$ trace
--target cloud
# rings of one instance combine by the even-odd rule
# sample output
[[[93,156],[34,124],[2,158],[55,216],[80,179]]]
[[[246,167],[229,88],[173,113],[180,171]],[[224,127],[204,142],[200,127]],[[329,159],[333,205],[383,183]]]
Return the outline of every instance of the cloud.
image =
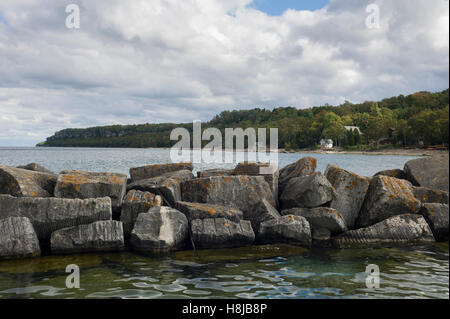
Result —
[[[0,144],[32,145],[59,130],[68,127],[155,122],[189,122],[195,119],[208,120],[222,110],[237,108],[292,106],[301,108],[328,103],[335,104],[348,100],[358,102],[426,90],[434,91],[447,88],[449,72],[449,3],[443,0],[423,1],[419,0],[377,1],[333,0],[322,10],[308,11],[287,10],[282,16],[270,16],[253,8],[251,0],[195,0],[187,1],[161,0],[124,2],[119,0],[75,1],[81,7],[81,29],[70,30],[65,27],[65,3],[57,0],[36,1],[30,0],[3,0],[0,4]],[[368,29],[365,25],[367,4],[374,2],[380,9],[380,29]]]

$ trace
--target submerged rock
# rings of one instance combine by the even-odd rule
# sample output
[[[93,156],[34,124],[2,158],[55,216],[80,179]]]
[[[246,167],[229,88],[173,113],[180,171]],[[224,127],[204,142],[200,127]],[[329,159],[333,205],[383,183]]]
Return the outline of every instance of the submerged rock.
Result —
[[[185,214],[189,222],[196,219],[221,218],[227,219],[239,223],[243,218],[243,212],[238,209],[234,208],[211,204],[193,203],[180,201],[176,203],[175,208],[184,214]]]
[[[435,203],[448,204],[449,202],[449,193],[444,191],[439,190],[435,190],[424,187],[419,187],[413,186],[413,191],[415,198],[416,198],[423,203]]]
[[[439,156],[415,159],[407,162],[404,167],[405,172],[409,181],[411,181],[415,186],[419,186],[446,191],[447,193],[449,190],[449,162],[448,155],[444,156]]]
[[[0,194],[9,194],[16,197],[52,197],[54,193],[54,190],[58,175],[46,173],[11,167],[3,166],[0,165]]]
[[[304,217],[292,215],[285,215],[276,220],[270,220],[265,222],[260,225],[257,241],[260,243],[283,243],[295,245],[305,246],[309,247],[311,244],[311,231],[309,223]]]
[[[330,231],[333,235],[339,234],[347,230],[345,222],[342,215],[336,209],[325,207],[320,207],[311,209],[303,208],[294,208],[282,211],[281,214],[284,215],[290,215],[301,216],[305,218],[309,223],[312,229],[317,229],[324,228]]]
[[[217,176],[231,176],[234,174],[234,170],[232,169],[222,169],[218,168],[216,169],[212,169],[200,171],[197,172],[197,177],[200,178],[210,177]]]
[[[316,169],[317,165],[317,159],[310,157],[306,157],[286,166],[279,171],[279,195],[281,195],[289,182],[292,178],[297,177],[302,177],[310,175],[314,173]]]
[[[6,259],[23,258],[39,256],[41,252],[38,239],[32,224],[28,218],[24,217],[9,217],[4,219],[0,219],[0,259]]]
[[[436,240],[443,241],[448,241],[449,237],[449,206],[445,204],[433,203],[426,203],[422,205],[420,212],[428,223],[433,233]]]
[[[35,163],[31,163],[26,165],[21,166],[17,166],[17,168],[22,169],[39,172],[51,174],[55,175],[55,173],[49,170],[41,165]]]
[[[392,169],[388,170],[383,170],[373,175],[376,176],[382,175],[396,178],[401,179],[407,179],[406,173],[403,170],[399,169]]]
[[[281,217],[280,213],[265,199],[262,199],[262,201],[258,202],[252,207],[244,214],[244,219],[250,221],[253,229],[256,234],[260,233],[259,232],[260,225],[264,222],[272,220],[276,220],[275,221]]]
[[[168,164],[158,164],[142,166],[142,167],[131,168],[130,171],[131,181],[135,182],[139,180],[147,179],[163,175],[163,174],[182,170],[186,170],[193,171],[193,163],[170,163]]]

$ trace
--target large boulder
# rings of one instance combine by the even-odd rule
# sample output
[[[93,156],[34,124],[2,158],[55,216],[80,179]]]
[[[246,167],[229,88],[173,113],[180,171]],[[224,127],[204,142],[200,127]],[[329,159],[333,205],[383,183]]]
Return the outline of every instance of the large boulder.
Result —
[[[448,204],[449,202],[449,193],[445,191],[437,190],[432,189],[424,187],[419,187],[413,186],[413,191],[415,198],[416,198],[423,203],[435,203]]]
[[[163,175],[163,174],[182,170],[186,170],[193,171],[193,163],[170,163],[168,164],[158,164],[142,166],[142,167],[131,168],[130,171],[131,180],[134,182],[140,180],[147,179]]]
[[[366,228],[362,228],[355,230],[351,230],[332,239],[333,243],[338,247],[357,246],[367,247],[367,245],[374,245],[390,243],[401,244],[423,242],[431,242],[435,241],[430,227],[422,216],[414,214],[404,214],[400,215],[394,216]]]
[[[30,164],[19,166],[17,166],[17,168],[22,169],[33,171],[46,173],[50,174],[54,174],[54,173],[43,166],[39,164],[35,163],[30,163]]]
[[[254,243],[255,237],[250,221],[240,221],[238,224],[227,219],[221,218],[210,218],[208,219],[196,219],[191,222],[191,227],[192,237],[195,247],[200,249],[221,248],[228,248],[248,246]]]
[[[55,197],[60,198],[77,198],[82,199],[106,197],[107,196],[111,198],[112,207],[114,219],[118,219],[123,199],[125,195],[127,182],[127,176],[123,174],[113,173],[103,173],[69,170],[60,173],[55,189]]]
[[[371,179],[360,176],[352,172],[345,170],[334,165],[328,165],[325,172],[325,176],[334,188],[336,192],[336,197],[330,202],[330,207],[339,211],[343,218],[348,229],[353,229],[364,201],[369,185]]]
[[[41,252],[38,239],[32,224],[28,218],[24,217],[8,217],[10,218],[0,219],[0,260],[4,259],[23,258],[39,256]]]
[[[380,175],[372,178],[365,200],[357,221],[358,228],[369,226],[396,215],[409,214],[413,214],[418,212],[421,206],[421,202],[414,197],[412,185],[408,181],[386,176]]]
[[[257,203],[261,201],[265,198],[272,206],[276,205],[274,196],[267,182],[260,176],[217,176],[213,177],[196,179],[181,183],[182,196],[182,200],[186,202],[193,202],[213,204],[229,207],[237,208],[246,213]]]
[[[200,171],[197,172],[197,176],[198,178],[202,178],[216,176],[232,176],[234,173],[234,169],[225,169],[218,168],[214,169],[211,169]]]
[[[445,156],[438,156],[422,158],[409,161],[405,164],[404,169],[408,179],[410,181],[416,186],[420,186],[449,192],[449,161],[448,154]]]
[[[189,222],[191,222],[196,219],[221,218],[227,219],[231,221],[239,223],[243,218],[243,212],[238,209],[234,208],[211,204],[193,203],[180,201],[176,203],[175,208],[184,214],[185,214]]]
[[[0,195],[0,219],[11,217],[26,217],[31,221],[39,239],[49,239],[52,232],[59,229],[82,224],[88,224],[100,220],[108,220],[112,218],[111,203],[110,197],[91,199],[83,199],[37,198],[30,198],[26,197],[20,198],[13,197],[9,195]]]
[[[153,207],[162,205],[162,198],[149,192],[144,192],[137,190],[130,190],[125,197],[123,201],[121,212],[120,219],[123,224],[124,235],[127,239],[130,235],[137,217],[141,213],[146,213],[149,209]]]
[[[376,173],[376,174],[373,175],[376,176],[382,175],[396,178],[401,179],[407,179],[407,177],[404,171],[400,169],[391,169],[389,170],[384,170]]]
[[[317,159],[310,157],[306,157],[297,161],[286,166],[279,171],[279,195],[283,194],[284,189],[290,180],[295,177],[301,177],[313,174],[315,172],[317,165]]]
[[[52,197],[54,193],[54,190],[57,179],[57,175],[17,168],[4,166],[0,166],[0,194],[9,194],[16,197]]]
[[[252,208],[245,212],[244,217],[245,220],[249,220],[255,233],[258,234],[259,232],[260,225],[264,222],[268,221],[273,220],[275,221],[281,217],[280,213],[265,199],[262,199],[262,201],[257,202]]]
[[[130,244],[135,251],[145,254],[154,254],[165,253],[185,248],[188,244],[189,230],[188,221],[185,215],[177,210],[169,207],[162,206],[151,208],[147,213],[139,214],[130,238]]]
[[[322,206],[332,201],[336,197],[336,193],[333,187],[324,175],[318,172],[311,175],[300,177],[296,177],[291,179],[285,188],[280,198],[280,204],[282,209],[286,209],[298,207],[305,208],[312,208]]]
[[[433,233],[436,240],[443,241],[448,241],[449,237],[449,206],[445,204],[433,203],[426,203],[422,205],[420,212],[428,223]]]
[[[305,208],[294,208],[282,211],[280,215],[292,215],[304,217],[309,223],[312,229],[317,229],[324,228],[330,231],[334,235],[339,234],[347,230],[345,222],[340,212],[335,209],[326,207],[320,207],[311,209]]]
[[[51,238],[51,249],[52,253],[60,254],[92,252],[107,251],[118,251],[124,249],[124,240],[123,227],[121,222],[110,220],[105,221],[99,221],[89,224],[71,227],[58,230],[52,233]]]
[[[281,243],[304,246],[309,247],[311,244],[311,229],[309,223],[304,217],[292,215],[285,215],[276,220],[268,220],[260,225],[257,241],[260,243],[268,244]]]

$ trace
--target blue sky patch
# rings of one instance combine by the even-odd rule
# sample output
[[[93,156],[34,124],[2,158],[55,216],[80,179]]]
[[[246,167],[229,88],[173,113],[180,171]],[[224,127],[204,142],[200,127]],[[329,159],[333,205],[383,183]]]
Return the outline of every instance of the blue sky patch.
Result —
[[[250,6],[268,14],[274,16],[282,15],[285,11],[289,9],[302,10],[311,10],[311,11],[323,8],[329,3],[329,0],[255,0]]]

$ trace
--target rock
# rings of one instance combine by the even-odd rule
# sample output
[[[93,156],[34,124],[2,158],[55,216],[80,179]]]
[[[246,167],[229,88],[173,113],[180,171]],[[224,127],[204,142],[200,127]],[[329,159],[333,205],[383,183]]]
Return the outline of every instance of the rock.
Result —
[[[428,223],[433,233],[436,240],[443,241],[448,241],[449,237],[449,209],[448,205],[444,204],[434,203],[426,203],[422,205],[420,212]]]
[[[415,199],[416,198],[423,203],[435,203],[448,204],[449,202],[449,193],[444,191],[430,189],[425,187],[419,187],[413,186],[413,191]]]
[[[285,189],[280,198],[280,204],[283,210],[296,207],[309,208],[319,207],[328,203],[334,199],[336,195],[335,190],[325,176],[319,172],[308,176],[292,178],[286,186]]]
[[[26,165],[20,166],[19,166],[16,168],[22,169],[39,172],[51,174],[55,175],[55,173],[40,165],[35,163],[31,163]]]
[[[312,231],[312,238],[313,242],[316,241],[321,241],[325,242],[329,241],[331,237],[331,233],[329,229],[325,228],[313,228]]]
[[[373,175],[376,176],[382,175],[396,178],[401,179],[407,179],[407,177],[404,171],[400,169],[392,169],[388,170],[383,170]]]
[[[219,248],[228,248],[248,246],[254,243],[255,236],[249,221],[240,221],[238,224],[227,219],[221,218],[210,218],[208,219],[197,219],[192,221],[191,224],[192,238],[196,248],[200,249]]]
[[[333,243],[339,247],[343,248],[348,246],[359,245],[366,247],[371,244],[380,244],[393,243],[397,244],[406,243],[429,242],[435,241],[430,228],[425,220],[422,216],[413,214],[404,214],[391,217],[378,223],[368,227],[355,230],[351,230],[332,239]]]
[[[309,223],[312,229],[318,229],[323,228],[327,229],[334,235],[339,234],[347,230],[345,222],[340,212],[335,209],[326,207],[319,207],[311,209],[305,208],[294,208],[282,211],[280,215],[290,215],[301,216],[305,218]]]
[[[162,196],[164,203],[169,206],[174,206],[176,202],[181,200],[181,192],[180,183],[191,180],[195,177],[190,170],[182,170],[180,171],[170,172],[157,177],[146,179],[140,180],[130,184],[127,187],[128,191],[132,189],[151,192]]]
[[[130,190],[125,197],[123,201],[121,212],[120,219],[123,224],[124,235],[126,239],[128,239],[134,226],[137,216],[141,213],[146,213],[149,209],[153,207],[162,205],[162,198],[149,192],[144,192],[136,190]]]
[[[38,239],[32,224],[28,218],[24,217],[10,217],[0,220],[0,259],[6,259],[23,258],[39,256],[41,252]]]
[[[176,203],[175,208],[184,214],[185,214],[189,222],[196,219],[221,218],[227,219],[231,221],[239,223],[243,218],[243,212],[238,209],[234,208],[211,204],[192,203],[180,201]]]
[[[62,229],[55,231],[51,234],[51,251],[58,254],[94,252],[105,251],[118,251],[124,249],[124,240],[123,227],[121,222],[110,220],[99,221],[89,224],[76,226]]]
[[[186,170],[193,171],[193,163],[170,163],[168,164],[159,164],[142,166],[142,167],[131,168],[130,171],[131,181],[135,182],[139,180],[147,179],[163,175],[163,174],[182,170]]]
[[[369,226],[396,215],[409,214],[413,214],[419,211],[421,204],[414,196],[412,186],[408,181],[386,176],[381,175],[372,177],[366,197],[357,221],[358,228]]]
[[[52,197],[54,193],[54,190],[57,179],[57,175],[33,171],[11,167],[3,166],[0,165],[0,194],[9,194],[16,197]]]
[[[370,179],[361,176],[333,165],[328,165],[325,172],[325,175],[327,179],[334,188],[336,192],[336,197],[330,202],[330,207],[339,211],[343,218],[346,226],[349,229],[353,229],[364,201],[369,185]]]
[[[185,215],[177,210],[172,208],[161,206],[163,207],[154,207],[150,209],[148,213],[139,214],[130,238],[130,244],[134,250],[146,254],[152,254],[165,253],[185,248],[188,244],[189,230],[188,221]]]
[[[292,215],[285,215],[276,220],[270,220],[265,222],[260,225],[259,232],[257,238],[257,242],[266,244],[283,243],[295,245],[305,246],[309,247],[311,244],[311,231],[309,223],[304,217]]]
[[[19,198],[13,197],[9,195],[0,195],[0,219],[11,217],[27,217],[31,221],[39,239],[49,239],[52,232],[59,229],[84,224],[88,224],[100,220],[108,220],[112,218],[111,203],[110,197],[83,200],[79,199],[39,198],[31,198],[27,197]]]
[[[310,157],[306,157],[301,159],[294,163],[288,165],[279,171],[279,195],[283,194],[284,189],[290,180],[295,177],[303,177],[314,173],[317,166],[317,159]]]
[[[240,209],[244,214],[250,210],[255,204],[261,201],[265,198],[272,206],[276,205],[273,194],[267,182],[260,176],[217,176],[213,177],[192,180],[181,183],[182,200],[186,202],[193,202],[213,204]]]
[[[197,176],[198,178],[202,178],[216,176],[232,176],[234,173],[234,169],[222,169],[218,168],[220,169],[211,169],[197,172]]]
[[[260,233],[259,232],[260,225],[264,222],[271,220],[275,220],[275,221],[281,217],[280,213],[265,199],[261,199],[263,200],[258,202],[244,214],[244,219],[250,221],[253,229],[256,234]]]
[[[55,197],[60,198],[84,199],[93,198],[110,197],[111,199],[113,214],[113,218],[118,219],[120,212],[123,199],[126,189],[127,176],[122,174],[114,173],[101,173],[69,170],[61,172],[58,178],[55,189]]]
[[[448,156],[439,156],[416,159],[407,162],[404,167],[405,172],[409,181],[411,181],[415,186],[419,186],[446,191],[447,193],[449,190],[449,161]]]

